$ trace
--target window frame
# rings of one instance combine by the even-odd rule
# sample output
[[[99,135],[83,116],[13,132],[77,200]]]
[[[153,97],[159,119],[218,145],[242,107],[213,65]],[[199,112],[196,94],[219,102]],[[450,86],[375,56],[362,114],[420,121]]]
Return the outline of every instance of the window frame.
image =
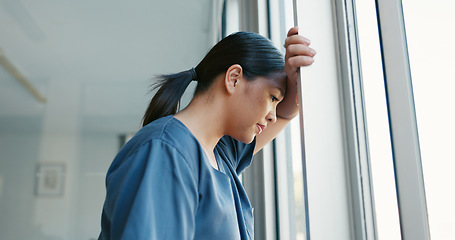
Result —
[[[343,217],[350,222],[345,227],[345,239],[377,239],[374,209],[374,203],[368,146],[360,61],[355,12],[355,6],[352,1],[347,0],[333,1],[331,19],[334,23],[333,29],[334,33],[333,40],[336,46],[335,50],[338,79],[331,82],[333,88],[338,88],[339,104],[337,110],[341,112],[340,118],[330,122],[323,122],[312,120],[310,115],[320,115],[320,119],[330,117],[329,113],[316,112],[317,106],[324,108],[326,103],[309,92],[315,89],[321,91],[322,87],[308,81],[316,81],[305,72],[309,69],[301,69],[300,76],[302,80],[299,89],[300,121],[301,129],[306,129],[302,134],[302,163],[305,173],[306,208],[306,239],[321,239],[329,237],[318,228],[318,219],[330,219],[330,213],[322,211],[324,215],[314,213],[313,206],[319,201],[328,201],[323,194],[314,197],[316,191],[311,188],[317,181],[317,177],[312,176],[312,171],[318,171],[317,167],[313,167],[311,161],[330,161],[334,156],[321,151],[319,146],[305,143],[318,141],[317,134],[330,135],[330,129],[338,129],[341,133],[340,140],[332,143],[333,145],[322,143],[319,139],[319,144],[329,147],[336,146],[343,151],[342,156],[336,156],[345,163],[344,168],[338,171],[345,171],[346,180],[345,185],[345,194],[339,193],[339,197],[346,197],[349,210]],[[305,23],[311,22],[311,12],[320,12],[311,7],[311,2],[304,0],[294,0],[295,18],[295,23],[308,29]],[[313,133],[309,133],[308,129],[319,129]],[[332,221],[328,225],[335,225],[337,221]],[[320,126],[329,124],[332,126],[326,127]],[[319,34],[316,28],[314,34]],[[309,114],[308,109],[313,109]]]
[[[394,167],[401,231],[402,239],[430,240],[430,235],[421,157],[418,134],[410,68],[402,4],[401,0],[376,1],[377,15],[386,94]]]
[[[304,173],[305,217],[305,235],[306,239],[330,239],[335,235],[340,239],[377,239],[377,232],[366,119],[355,4],[354,0],[323,0],[315,2],[308,0],[294,0],[295,22],[312,41],[318,53],[314,67],[300,69],[299,75],[302,80],[299,86],[300,126],[306,131],[301,131],[302,168]],[[392,142],[403,239],[429,239],[428,224],[415,116],[412,94],[402,11],[400,1],[376,1],[389,112]],[[289,176],[290,165],[283,166],[278,163],[289,162],[289,127],[271,143],[263,148],[244,175],[243,182],[252,202],[255,203],[256,229],[256,237],[263,239],[295,239],[295,227],[291,224],[293,213],[291,180]],[[255,1],[229,0],[224,4],[235,1],[239,9],[239,30],[253,31],[273,39],[284,33],[282,27],[273,26],[283,12],[276,0],[259,0]],[[405,106],[407,115],[403,118],[395,105],[400,102],[400,106]],[[322,81],[327,67],[331,68],[332,75]],[[385,26],[395,28],[391,34],[386,33]],[[414,172],[410,176],[405,172],[410,166]],[[418,216],[410,214],[417,207],[419,211]],[[395,85],[389,83],[398,76],[402,81],[393,80]],[[406,91],[405,96],[399,97],[401,91]],[[307,24],[316,21],[320,24]],[[406,138],[397,138],[407,134]],[[396,149],[405,149],[404,153]],[[332,231],[324,231],[329,227]],[[394,72],[399,75],[389,75]]]

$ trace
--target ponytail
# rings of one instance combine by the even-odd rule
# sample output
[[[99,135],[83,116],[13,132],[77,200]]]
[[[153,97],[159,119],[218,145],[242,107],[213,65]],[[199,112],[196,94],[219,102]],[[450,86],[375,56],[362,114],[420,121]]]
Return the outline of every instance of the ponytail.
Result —
[[[143,126],[144,126],[155,120],[165,116],[171,115],[176,113],[181,98],[186,89],[192,80],[196,79],[196,73],[193,67],[192,69],[178,73],[174,74],[164,75],[158,75],[156,83],[152,85],[152,90],[159,89],[155,95],[152,99],[149,105],[143,118]]]

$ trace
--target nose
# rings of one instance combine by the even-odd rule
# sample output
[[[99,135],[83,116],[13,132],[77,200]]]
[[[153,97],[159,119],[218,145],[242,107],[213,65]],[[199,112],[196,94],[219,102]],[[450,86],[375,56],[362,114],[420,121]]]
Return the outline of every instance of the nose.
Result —
[[[277,119],[276,114],[276,108],[274,108],[267,114],[266,119],[269,123],[275,123]]]

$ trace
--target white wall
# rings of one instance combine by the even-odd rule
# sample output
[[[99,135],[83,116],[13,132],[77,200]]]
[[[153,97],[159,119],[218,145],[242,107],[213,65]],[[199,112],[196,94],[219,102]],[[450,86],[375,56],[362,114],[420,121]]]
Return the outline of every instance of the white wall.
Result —
[[[2,133],[0,136],[0,152],[2,156],[0,159],[0,177],[2,180],[2,186],[0,190],[0,238],[5,240],[14,239],[32,239],[32,236],[39,239],[42,235],[38,227],[33,224],[29,213],[33,211],[34,199],[34,177],[35,165],[30,163],[37,162],[40,142],[40,135],[35,133],[29,134],[22,133],[20,134],[8,134]]]
[[[67,164],[67,175],[65,180],[63,197],[39,197],[34,194],[35,174],[35,168],[39,160],[39,154],[43,139],[42,133],[22,133],[20,134],[0,134],[0,150],[1,154],[0,163],[0,239],[4,240],[25,239],[87,239],[96,238],[99,233],[101,211],[105,193],[104,182],[104,177],[110,163],[118,150],[119,142],[118,136],[113,134],[94,134],[47,136],[45,141],[76,143],[70,155],[67,148],[52,147],[52,155],[64,157],[58,161]]]

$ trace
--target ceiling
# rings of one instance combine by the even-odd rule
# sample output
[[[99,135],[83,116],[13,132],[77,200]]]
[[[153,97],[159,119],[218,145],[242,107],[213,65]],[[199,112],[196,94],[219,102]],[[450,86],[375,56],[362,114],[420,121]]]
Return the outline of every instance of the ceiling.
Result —
[[[149,86],[154,75],[162,73],[171,73],[189,69],[198,63],[213,44],[217,31],[214,10],[214,1],[206,0],[168,0],[164,1],[150,0],[125,1],[101,0],[94,1],[72,0],[66,1],[44,0],[0,0],[0,49],[7,58],[20,72],[46,99],[45,103],[40,102],[35,98],[8,72],[0,65],[0,134],[25,132],[59,132],[72,131],[120,133],[135,132],[138,128],[144,111],[151,97]]]

